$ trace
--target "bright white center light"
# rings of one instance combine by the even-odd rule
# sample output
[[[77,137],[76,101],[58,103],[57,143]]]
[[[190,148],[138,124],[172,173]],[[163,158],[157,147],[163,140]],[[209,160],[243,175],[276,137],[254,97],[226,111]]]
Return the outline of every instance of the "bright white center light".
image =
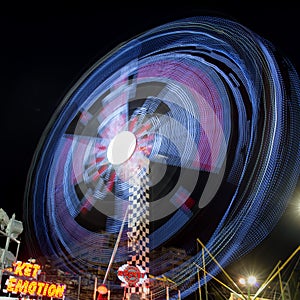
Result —
[[[256,282],[256,277],[254,276],[249,276],[247,281],[249,281],[247,282],[251,285],[254,285]]]
[[[136,138],[134,134],[132,132],[128,131],[123,131],[119,133],[113,138],[109,144],[107,151],[107,157],[110,163],[116,165],[122,164],[130,158],[134,152],[136,145]]]

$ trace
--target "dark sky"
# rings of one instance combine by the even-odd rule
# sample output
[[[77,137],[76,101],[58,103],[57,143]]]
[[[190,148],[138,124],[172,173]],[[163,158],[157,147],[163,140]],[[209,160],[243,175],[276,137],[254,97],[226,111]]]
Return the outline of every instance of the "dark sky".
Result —
[[[126,8],[125,6],[119,8],[117,3],[104,7],[89,5],[82,7],[78,4],[54,8],[46,5],[36,12],[29,7],[21,7],[16,11],[2,11],[0,15],[1,99],[1,131],[2,135],[1,152],[1,206],[10,216],[15,212],[17,220],[22,218],[22,205],[27,175],[36,146],[49,120],[65,94],[85,71],[101,57],[118,45],[136,35],[154,27],[179,18],[207,14],[207,13],[232,18],[270,41],[287,55],[298,70],[300,70],[299,15],[298,9],[287,4],[262,7],[258,5],[244,3],[239,6],[231,5],[218,5],[212,0],[210,5],[205,5],[203,1],[198,1],[198,5],[163,6],[151,2]],[[273,267],[280,257],[285,260],[300,243],[300,212],[296,207],[298,200],[300,208],[300,196],[293,198],[287,212],[266,242],[249,256],[247,263],[252,263],[262,259]]]

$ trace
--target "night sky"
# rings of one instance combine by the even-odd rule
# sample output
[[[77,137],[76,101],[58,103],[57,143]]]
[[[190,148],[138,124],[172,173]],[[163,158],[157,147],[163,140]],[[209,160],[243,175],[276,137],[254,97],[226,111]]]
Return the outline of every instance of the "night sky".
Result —
[[[28,8],[1,12],[0,19],[1,45],[0,49],[1,61],[1,125],[2,132],[1,155],[1,206],[11,218],[14,212],[18,220],[22,219],[22,205],[28,172],[34,152],[48,122],[64,96],[89,67],[115,47],[138,34],[154,27],[179,18],[207,14],[228,17],[241,23],[271,42],[290,58],[296,69],[300,71],[299,15],[299,10],[289,6],[275,6],[263,8],[253,4],[249,5],[243,3],[243,7],[232,6],[204,5],[202,0],[198,6],[167,6],[145,4],[130,8],[105,7],[86,5],[82,8],[77,3],[64,8],[46,7],[35,12]],[[300,244],[300,208],[300,193],[298,189],[282,219],[269,238],[242,261],[246,266],[264,264],[270,271],[280,259],[285,260]]]

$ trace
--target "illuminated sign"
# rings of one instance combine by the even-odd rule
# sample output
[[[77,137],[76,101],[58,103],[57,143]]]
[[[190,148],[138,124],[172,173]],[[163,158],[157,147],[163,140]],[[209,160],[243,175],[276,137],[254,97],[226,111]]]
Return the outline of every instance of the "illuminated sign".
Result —
[[[62,284],[58,284],[45,282],[37,280],[37,275],[40,273],[41,267],[40,265],[26,262],[22,262],[18,261],[18,262],[13,263],[13,269],[9,270],[15,276],[10,276],[6,282],[6,292],[16,294],[28,295],[33,296],[41,296],[53,298],[63,298],[66,289],[66,285]]]
[[[41,266],[37,264],[33,264],[28,262],[23,262],[20,261],[13,263],[13,273],[17,276],[24,277],[37,278],[37,276],[40,272],[41,268]]]
[[[139,266],[135,266],[126,264],[119,267],[117,275],[120,280],[129,286],[134,286],[140,284],[141,284],[145,281],[147,277],[145,271]]]

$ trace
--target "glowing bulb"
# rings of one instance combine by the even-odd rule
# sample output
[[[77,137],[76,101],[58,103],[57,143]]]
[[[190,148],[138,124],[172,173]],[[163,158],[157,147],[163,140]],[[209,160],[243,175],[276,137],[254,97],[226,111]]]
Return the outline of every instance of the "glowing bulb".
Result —
[[[252,276],[249,276],[247,280],[248,284],[253,285],[256,283],[256,277],[251,275]]]

